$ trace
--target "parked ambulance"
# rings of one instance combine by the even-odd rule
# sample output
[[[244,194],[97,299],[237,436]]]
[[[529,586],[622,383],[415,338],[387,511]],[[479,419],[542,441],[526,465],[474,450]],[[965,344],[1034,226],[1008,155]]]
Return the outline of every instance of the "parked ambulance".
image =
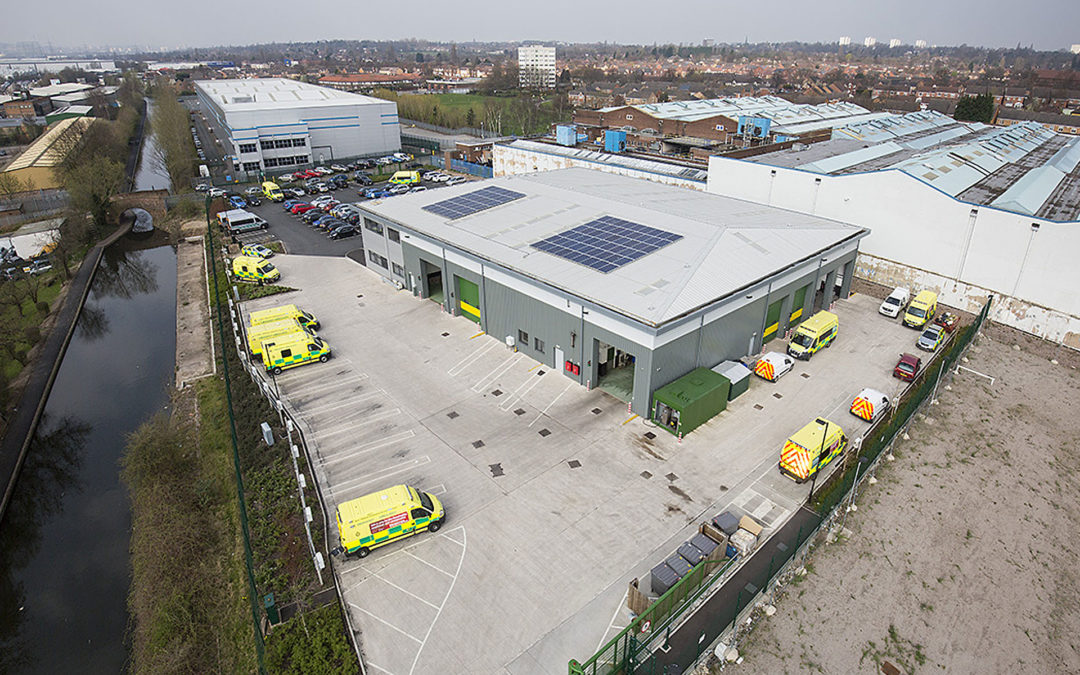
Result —
[[[849,411],[854,415],[867,421],[871,421],[883,414],[887,412],[891,404],[888,396],[881,392],[870,388],[865,388],[855,397]]]
[[[405,538],[426,530],[436,533],[445,519],[445,511],[439,500],[433,495],[405,485],[399,485],[342,503],[337,507],[336,514],[341,549],[346,555],[355,554],[361,558],[365,557],[373,550],[399,539]]]
[[[328,344],[320,338],[301,333],[278,338],[272,338],[262,343],[261,348],[262,359],[267,371],[275,375],[280,374],[283,370],[315,362],[327,362],[331,355],[331,350]]]
[[[318,337],[314,330],[306,329],[293,317],[278,321],[250,326],[247,331],[249,351],[253,357],[261,357],[263,342],[297,338],[304,339]]]
[[[916,328],[921,328],[933,319],[937,311],[937,294],[928,290],[924,290],[919,292],[912,301],[905,312],[903,319],[903,325]]]
[[[304,327],[314,330],[319,328],[320,323],[314,315],[299,308],[294,303],[263,310],[255,311],[250,314],[249,321],[251,326],[279,321],[291,318],[295,319]]]
[[[848,440],[840,426],[824,418],[818,418],[803,427],[789,438],[783,447],[779,464],[780,472],[800,483],[807,481],[844,451]]]
[[[238,256],[233,259],[232,268],[233,274],[236,279],[260,284],[277,281],[281,277],[280,273],[272,263],[263,259],[249,256]]]
[[[798,326],[789,343],[787,353],[799,359],[809,360],[811,356],[821,349],[830,346],[837,336],[839,323],[837,315],[824,310],[818,312]]]

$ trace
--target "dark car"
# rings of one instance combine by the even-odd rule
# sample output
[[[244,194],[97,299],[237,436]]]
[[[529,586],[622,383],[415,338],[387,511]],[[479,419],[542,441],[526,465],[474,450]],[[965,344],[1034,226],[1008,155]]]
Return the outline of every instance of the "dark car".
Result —
[[[374,181],[370,177],[369,175],[361,171],[357,171],[353,176],[354,180],[361,185],[368,186],[372,185]]]
[[[330,215],[323,214],[319,214],[318,217],[314,218],[310,221],[315,227],[320,228],[324,225],[333,221],[337,220],[334,216]],[[316,210],[311,213],[318,213]]]
[[[340,188],[348,185],[348,177],[343,174],[339,174],[330,178],[329,182],[336,185]]]
[[[316,228],[329,232],[347,224],[343,221],[335,217],[330,217],[329,219],[320,221]]]
[[[357,229],[354,225],[348,224],[344,224],[331,231],[329,234],[329,239],[340,239],[355,236],[357,233]]]
[[[894,368],[893,376],[906,381],[912,381],[917,375],[921,368],[921,358],[915,355],[905,353],[900,355],[899,361]]]
[[[312,224],[326,216],[318,209],[313,209],[308,211],[301,216],[302,220],[307,223]]]
[[[258,206],[262,203],[258,196],[254,195],[247,195],[245,198],[249,206]]]

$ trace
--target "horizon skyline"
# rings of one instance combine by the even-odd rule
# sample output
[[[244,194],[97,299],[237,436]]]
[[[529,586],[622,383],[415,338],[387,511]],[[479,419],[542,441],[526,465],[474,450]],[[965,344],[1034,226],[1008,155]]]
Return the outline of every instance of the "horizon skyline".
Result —
[[[808,15],[804,4],[781,0],[768,8],[769,22],[755,22],[753,30],[732,18],[739,5],[701,0],[685,0],[682,15],[695,17],[695,27],[686,31],[679,22],[658,25],[645,21],[611,22],[612,16],[639,18],[655,10],[644,2],[619,3],[617,15],[605,2],[583,7],[568,0],[551,0],[542,12],[525,12],[513,6],[495,14],[485,0],[461,0],[453,6],[421,0],[412,20],[404,23],[394,6],[338,7],[332,3],[316,0],[298,18],[312,20],[281,22],[281,17],[298,15],[295,5],[279,0],[267,0],[256,15],[237,3],[235,12],[242,20],[242,39],[228,8],[207,14],[165,2],[120,0],[110,15],[127,14],[133,19],[123,24],[95,13],[94,8],[71,0],[59,0],[51,6],[55,18],[44,31],[35,7],[20,3],[5,10],[7,20],[0,27],[0,43],[15,45],[32,42],[63,50],[144,48],[151,52],[222,48],[328,40],[423,40],[437,42],[557,42],[576,44],[652,45],[661,44],[700,45],[706,39],[727,45],[782,43],[836,44],[847,35],[860,48],[865,37],[874,37],[884,46],[897,37],[910,47],[917,39],[939,47],[968,46],[987,49],[1007,49],[1030,46],[1040,51],[1066,51],[1080,40],[1080,3],[1063,0],[1034,0],[1006,22],[984,3],[967,0],[942,4],[931,0],[909,0],[901,17],[885,7],[866,7],[858,0],[824,0]],[[340,35],[329,37],[321,34],[323,18],[332,17]],[[425,35],[400,35],[402,26]],[[132,23],[139,39],[132,41]],[[138,21],[149,14],[154,21]],[[353,24],[357,34],[348,35]]]

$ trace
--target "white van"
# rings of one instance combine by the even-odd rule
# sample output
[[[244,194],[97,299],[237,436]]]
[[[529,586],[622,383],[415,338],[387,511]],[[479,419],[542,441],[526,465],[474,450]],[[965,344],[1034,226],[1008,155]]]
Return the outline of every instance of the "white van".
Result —
[[[896,318],[905,308],[910,298],[908,289],[900,287],[896,287],[882,303],[879,308],[879,313],[891,318]]]

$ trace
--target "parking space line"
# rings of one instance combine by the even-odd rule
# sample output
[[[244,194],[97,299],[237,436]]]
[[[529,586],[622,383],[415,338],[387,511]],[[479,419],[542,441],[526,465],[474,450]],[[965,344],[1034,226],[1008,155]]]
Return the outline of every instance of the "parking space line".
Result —
[[[440,496],[446,492],[446,488],[444,484],[440,483],[424,491],[435,496]]]
[[[524,358],[524,354],[519,352],[510,356],[501,364],[478,381],[470,389],[476,393],[480,393],[485,388],[496,381],[500,377],[507,372],[519,361]]]
[[[415,559],[423,564],[428,566],[445,575],[450,577],[454,577],[455,575],[442,569],[435,565],[413,554],[405,549],[404,554]]]
[[[330,486],[331,493],[336,495],[342,492],[353,491],[364,485],[377,481],[386,479],[385,477],[415,468],[431,462],[429,456],[425,455],[419,458],[388,467],[392,470],[385,469],[372,473],[365,474],[364,480],[354,479],[347,481],[343,481],[335,485]],[[342,489],[342,486],[351,483],[355,483],[355,485],[351,485],[346,489]]]
[[[353,603],[349,602],[349,606],[362,612],[373,618],[383,624],[422,645],[423,641],[383,619],[371,612]]]
[[[386,438],[366,444],[345,454],[331,457],[322,460],[321,464],[325,466],[331,463],[354,458],[358,456],[407,439],[415,436],[415,432],[411,430],[407,430]]]
[[[364,665],[367,667],[373,668],[388,675],[394,675],[392,672],[366,659]]]
[[[524,396],[540,383],[541,378],[536,376],[530,376],[517,388],[504,404],[500,405],[500,409],[505,411],[510,410],[516,404],[524,398]],[[532,373],[536,367],[527,372]]]
[[[625,602],[629,591],[626,590],[616,607],[615,611],[610,620],[608,626],[596,648],[594,649],[594,653],[599,651],[601,647],[605,644],[608,638],[608,635],[614,626],[615,621]]]
[[[500,343],[493,341],[477,348],[469,355],[465,357],[447,371],[452,376],[456,376],[462,372],[475,360],[479,358]]]
[[[376,572],[372,572],[373,576],[378,579],[401,592],[433,608],[438,609],[438,606],[403,588],[384,578]]]
[[[452,581],[435,616],[432,621],[418,649],[412,665],[409,671],[409,675],[414,672],[418,661],[426,643],[430,636],[452,592],[460,573],[467,551],[467,540],[464,528],[461,528],[463,539],[462,545],[463,549],[458,564],[457,568],[452,576]]]
[[[574,382],[571,382],[567,384],[566,388],[556,396],[548,406],[544,408],[528,426],[532,427],[542,416],[546,414],[549,409],[573,386]]]
[[[335,410],[355,404],[355,403],[385,393],[382,389],[376,389],[368,393],[350,396],[348,400],[334,405],[327,406],[306,410],[305,412],[316,415]]]
[[[335,435],[347,431],[353,430],[357,427],[380,421],[385,418],[399,415],[402,411],[397,408],[393,408],[384,412],[378,413],[363,421],[346,424],[342,428],[332,431],[321,431],[319,435],[321,441],[327,437]]]
[[[310,395],[319,392],[340,388],[344,388],[350,383],[339,380],[333,380],[326,384],[309,388],[304,384],[290,380],[287,384],[299,387],[300,388],[297,392],[298,395]],[[367,375],[359,376],[359,373],[355,383],[359,383],[367,379]],[[309,378],[313,381],[320,381],[325,379],[325,373],[321,378]]]

